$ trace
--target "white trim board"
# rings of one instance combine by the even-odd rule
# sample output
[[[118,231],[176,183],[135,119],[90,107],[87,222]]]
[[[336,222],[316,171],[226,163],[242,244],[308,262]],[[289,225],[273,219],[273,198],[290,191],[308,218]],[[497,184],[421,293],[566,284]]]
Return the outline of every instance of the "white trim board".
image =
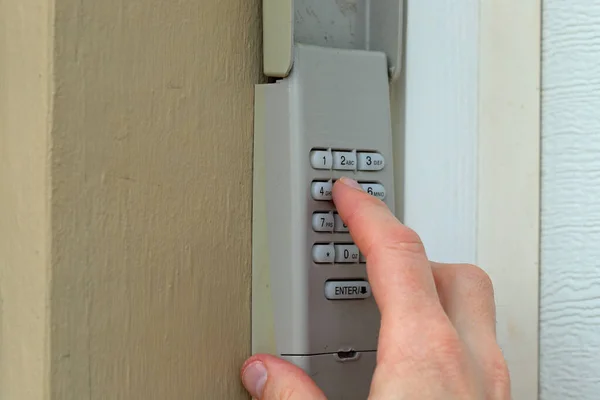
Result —
[[[432,259],[444,262],[466,262],[478,264],[489,273],[495,285],[498,314],[498,338],[509,364],[515,400],[529,400],[538,398],[538,355],[539,275],[540,95],[541,5],[539,0],[525,2],[517,0],[445,0],[433,7],[427,2],[406,0],[406,44],[403,76],[398,86],[393,88],[393,98],[401,112],[395,116],[395,154],[398,171],[397,195],[400,218],[420,234]]]
[[[493,279],[496,289],[498,336],[511,370],[515,400],[538,398],[539,342],[539,279],[540,151],[541,0],[526,1],[514,0],[481,1],[480,24],[479,84],[478,241],[478,263],[485,267]]]

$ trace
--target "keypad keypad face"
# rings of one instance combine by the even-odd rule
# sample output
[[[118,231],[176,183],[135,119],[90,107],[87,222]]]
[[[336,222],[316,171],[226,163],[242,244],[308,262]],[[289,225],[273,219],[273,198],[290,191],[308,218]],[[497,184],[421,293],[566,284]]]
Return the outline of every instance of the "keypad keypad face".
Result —
[[[356,149],[320,148],[322,149],[311,149],[309,157],[311,167],[316,171],[321,171],[319,176],[323,176],[323,171],[341,171],[343,176],[346,171],[351,175],[356,172],[363,171],[362,178],[367,177],[372,179],[357,181],[365,192],[381,200],[386,198],[386,189],[382,183],[377,180],[378,172],[383,170],[385,166],[385,160],[382,154],[376,151]],[[320,265],[327,264],[336,265],[342,268],[346,265],[364,264],[366,259],[353,242],[348,228],[340,216],[335,210],[323,209],[312,214],[311,226],[313,231],[323,238],[322,242],[315,241],[312,245],[312,260],[314,264]],[[332,203],[332,192],[335,179],[320,179],[315,177],[310,183],[310,195],[313,201]],[[332,237],[327,235],[337,234],[336,238],[347,236],[343,241],[329,241]]]

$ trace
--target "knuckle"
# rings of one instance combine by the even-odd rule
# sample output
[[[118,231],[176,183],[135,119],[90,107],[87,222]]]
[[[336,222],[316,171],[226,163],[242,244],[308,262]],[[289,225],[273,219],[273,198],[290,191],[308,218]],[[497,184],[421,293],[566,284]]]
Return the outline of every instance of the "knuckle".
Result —
[[[482,293],[493,296],[494,292],[493,282],[488,274],[481,268],[475,265],[469,264],[464,264],[460,266],[457,274],[459,278],[469,286],[473,290],[477,292]]]
[[[412,229],[400,224],[394,224],[386,233],[385,240],[373,244],[373,248],[380,252],[391,252],[416,255],[420,255],[424,254],[424,246],[419,235]]]
[[[457,365],[454,363],[463,361],[464,355],[464,348],[462,342],[457,334],[450,330],[445,330],[444,332],[438,333],[432,341],[428,356],[437,360],[444,365]]]
[[[346,223],[349,225],[356,219],[366,218],[375,208],[376,210],[383,209],[388,209],[385,203],[379,199],[373,196],[365,194],[365,196],[361,199],[359,207],[354,207],[352,211],[347,215],[346,219]]]
[[[285,387],[280,390],[280,391],[277,397],[276,396],[277,400],[292,400],[299,399],[298,395],[297,397],[298,393],[293,387]]]

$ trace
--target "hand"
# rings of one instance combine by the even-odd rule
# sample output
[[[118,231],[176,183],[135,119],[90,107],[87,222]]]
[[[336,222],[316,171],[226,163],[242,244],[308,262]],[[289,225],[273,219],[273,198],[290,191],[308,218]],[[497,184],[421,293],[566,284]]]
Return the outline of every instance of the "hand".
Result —
[[[355,181],[344,178],[334,183],[333,198],[338,212],[349,228],[353,240],[367,259],[367,271],[373,294],[381,314],[381,322],[376,366],[370,389],[369,400],[418,399],[470,400],[475,399],[500,400],[510,399],[510,380],[505,360],[496,340],[495,323],[495,307],[492,283],[484,271],[472,265],[452,264],[441,264],[429,261],[419,236],[396,219],[383,202],[363,192]],[[253,397],[260,400],[308,400],[325,399],[324,395],[309,377],[299,368],[273,356],[261,354],[248,359],[242,369],[242,382]]]

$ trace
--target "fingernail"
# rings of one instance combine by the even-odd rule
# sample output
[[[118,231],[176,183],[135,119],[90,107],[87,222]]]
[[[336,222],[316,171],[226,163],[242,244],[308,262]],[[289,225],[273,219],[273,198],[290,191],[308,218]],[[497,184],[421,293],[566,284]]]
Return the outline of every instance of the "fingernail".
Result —
[[[262,362],[256,361],[247,366],[244,372],[242,377],[242,381],[246,389],[254,397],[260,399],[262,396],[264,388],[267,378],[267,371]]]
[[[362,191],[363,190],[361,185],[353,179],[345,177],[341,177],[339,181],[347,186],[357,189]]]

